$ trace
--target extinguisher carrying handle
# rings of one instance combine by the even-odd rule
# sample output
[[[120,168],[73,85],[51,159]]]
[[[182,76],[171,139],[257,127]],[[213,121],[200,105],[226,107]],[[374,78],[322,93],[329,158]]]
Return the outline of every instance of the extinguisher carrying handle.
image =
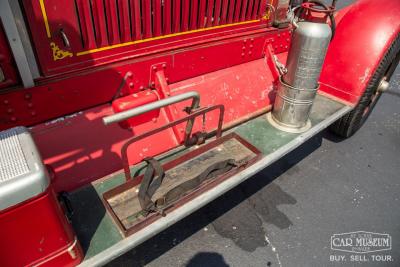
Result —
[[[296,28],[298,27],[297,23],[295,19],[297,16],[297,18],[301,17],[304,13],[305,10],[309,10],[313,12],[322,13],[326,14],[329,17],[332,34],[331,40],[333,40],[336,30],[336,22],[334,17],[335,5],[335,1],[332,6],[329,6],[322,2],[318,0],[307,0],[307,2],[305,2],[298,6],[292,9],[293,14],[295,14],[297,9],[300,9],[298,16],[293,15],[292,20],[292,25]],[[325,9],[319,9],[315,8],[315,6],[319,6],[323,8]]]

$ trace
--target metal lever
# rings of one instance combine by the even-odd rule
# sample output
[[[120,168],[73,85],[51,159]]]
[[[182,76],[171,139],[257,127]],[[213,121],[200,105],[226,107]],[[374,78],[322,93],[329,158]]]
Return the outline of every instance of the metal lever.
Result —
[[[59,29],[61,30],[59,31],[65,47],[68,48],[70,48],[70,43],[68,38],[66,34],[63,29]]]

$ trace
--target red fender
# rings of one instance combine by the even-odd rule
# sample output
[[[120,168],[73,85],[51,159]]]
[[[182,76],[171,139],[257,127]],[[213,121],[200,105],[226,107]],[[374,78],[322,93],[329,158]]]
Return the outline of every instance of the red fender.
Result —
[[[336,34],[330,45],[322,71],[320,80],[323,85],[321,89],[332,95],[343,99],[351,103],[356,104],[363,93],[370,79],[374,73],[385,53],[400,31],[400,1],[384,1],[384,3],[380,0],[361,0],[346,9],[341,11],[337,16],[340,20],[337,26]]]

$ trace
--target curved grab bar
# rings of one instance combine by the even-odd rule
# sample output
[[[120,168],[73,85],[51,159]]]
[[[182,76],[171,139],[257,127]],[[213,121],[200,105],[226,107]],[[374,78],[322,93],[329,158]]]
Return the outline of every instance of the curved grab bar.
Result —
[[[128,119],[148,112],[157,109],[173,104],[184,101],[184,100],[193,99],[190,110],[198,109],[200,101],[200,94],[196,91],[190,91],[185,93],[170,97],[154,102],[141,106],[125,111],[108,116],[103,118],[103,124],[107,125],[123,121]]]

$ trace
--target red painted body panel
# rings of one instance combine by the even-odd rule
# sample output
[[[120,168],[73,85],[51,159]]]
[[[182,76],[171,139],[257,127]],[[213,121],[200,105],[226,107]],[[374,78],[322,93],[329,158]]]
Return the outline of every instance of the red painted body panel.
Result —
[[[327,92],[352,103],[357,103],[365,88],[383,56],[392,42],[400,32],[400,1],[391,1],[369,0],[361,0],[349,8],[340,21],[337,28],[336,34],[330,45],[321,75],[321,82],[329,86],[332,89],[327,89]]]
[[[201,94],[201,107],[218,104],[225,105],[224,125],[231,125],[269,108],[274,100],[273,82],[275,78],[264,56],[267,46],[284,63],[290,40],[290,31],[267,28],[269,21],[265,16],[268,0],[243,0],[238,1],[218,0],[187,1],[175,0],[122,0],[114,1],[88,0],[66,1],[44,0],[49,22],[49,33],[46,29],[40,1],[23,1],[43,76],[34,88],[14,90],[0,95],[0,130],[19,125],[33,126],[31,130],[45,163],[53,167],[57,177],[51,184],[56,192],[73,190],[121,169],[121,147],[131,137],[161,126],[184,116],[183,108],[189,105],[189,100],[130,120],[131,130],[124,129],[117,125],[104,126],[103,117],[165,97],[195,90]],[[321,78],[321,91],[353,104],[357,102],[386,49],[399,32],[400,6],[399,1],[388,1],[383,5],[377,0],[363,0],[337,15],[339,21],[336,35],[330,46]],[[74,240],[74,236],[53,194],[50,190],[34,200],[0,213],[1,259],[2,266],[13,264],[22,265],[46,262],[47,266],[74,265],[82,259],[82,253],[78,245],[68,251]],[[130,164],[141,162],[145,157],[154,156],[178,146],[183,141],[184,125],[178,126],[139,142],[128,150]],[[183,35],[172,35],[164,39],[155,38],[144,42],[126,43],[183,31],[203,29],[251,19],[260,19],[250,23],[198,31]],[[216,112],[207,115],[205,129],[209,131],[217,126]],[[67,54],[64,58],[55,60],[50,41]],[[202,131],[201,117],[194,125],[194,131]],[[70,48],[62,38],[61,30],[69,37]],[[14,256],[15,251],[25,251],[19,259]],[[105,48],[91,53],[78,54],[87,50]],[[9,76],[15,83],[17,79],[15,72]],[[5,47],[0,33],[0,50]],[[121,97],[113,101],[120,88]]]
[[[190,48],[179,50],[173,53],[163,53],[156,56],[144,55],[137,59],[129,60],[103,68],[97,68],[90,71],[81,72],[69,75],[65,75],[61,78],[44,81],[39,85],[33,88],[15,90],[5,94],[0,94],[0,129],[4,129],[19,125],[25,125],[29,126],[98,105],[110,102],[117,91],[127,71],[133,72],[133,76],[122,90],[122,94],[133,93],[151,86],[152,80],[151,71],[154,64],[166,63],[165,73],[171,83],[184,80],[217,70],[222,69],[253,60],[261,58],[264,50],[265,38],[275,39],[275,53],[286,52],[289,38],[278,37],[282,32],[259,30],[247,33],[229,35],[219,41],[215,41],[206,45],[194,45]],[[128,86],[132,82],[132,87]]]
[[[43,73],[47,76],[58,74],[79,69],[87,68],[133,57],[144,52],[148,53],[175,46],[179,43],[189,45],[194,40],[206,42],[218,35],[225,35],[227,31],[245,31],[264,28],[265,22],[257,21],[239,25],[232,25],[225,29],[209,29],[206,35],[204,31],[185,34],[174,35],[161,39],[157,38],[141,42],[146,39],[177,33],[181,33],[191,25],[190,30],[195,30],[212,27],[211,18],[207,20],[206,4],[208,0],[201,1],[198,7],[192,6],[191,16],[188,16],[188,7],[182,6],[186,8],[185,21],[181,19],[182,9],[181,1],[165,0],[163,6],[163,12],[161,12],[161,0],[145,0],[137,1],[129,0],[131,8],[131,22],[128,26],[127,8],[128,0],[122,1],[111,1],[93,0],[92,9],[88,0],[78,0],[76,8],[78,12],[76,14],[74,1],[43,0],[43,6],[40,5],[40,1],[23,1],[25,10],[40,63]],[[54,59],[50,43],[57,45],[58,51],[62,50],[71,54],[61,59]],[[266,9],[254,10],[255,17],[264,16]],[[70,46],[66,45],[60,33],[61,29],[69,39]],[[248,0],[237,0],[237,5],[240,5]],[[245,18],[241,19],[238,18],[235,22],[246,22]],[[45,26],[46,22],[45,13],[48,20],[48,32]],[[100,12],[102,7],[106,17]],[[87,52],[94,49],[101,49],[97,51]],[[264,3],[270,0],[260,0]],[[233,11],[234,6],[228,8]],[[133,44],[132,41],[140,41]],[[223,14],[218,18],[223,18]],[[211,32],[215,36],[210,36]]]
[[[145,90],[137,93],[131,94],[124,97],[119,98],[112,102],[113,113],[117,113],[138,107],[159,100],[158,96],[154,90]],[[127,129],[131,127],[134,127],[147,122],[153,119],[158,119],[160,111],[158,110],[154,110],[138,116],[134,118],[121,122],[120,121],[120,126]]]
[[[117,124],[106,126],[102,123],[102,118],[113,113],[112,107],[108,105],[99,106],[60,120],[35,126],[31,131],[46,164],[52,166],[56,173],[57,178],[54,183],[56,191],[69,191],[119,170],[122,166],[120,150],[125,141],[134,135],[140,134],[185,115],[182,110],[185,106],[190,105],[190,101],[188,101],[162,109],[158,118],[133,127],[133,131],[123,129]],[[197,89],[201,95],[201,106],[205,106],[223,103],[226,107],[225,124],[234,122],[271,105],[274,96],[272,92],[272,73],[267,69],[265,59],[261,59],[218,71],[170,85],[171,95]],[[128,152],[131,165],[137,163],[147,157],[159,154],[177,146],[183,140],[183,125],[179,125],[175,130],[171,129],[158,134],[136,143]],[[218,113],[211,112],[207,117],[206,130],[215,129]],[[194,130],[201,130],[201,119],[197,119]],[[285,61],[284,56],[280,60]]]
[[[74,266],[82,260],[83,256],[79,245],[76,241],[76,238],[60,207],[53,191],[50,189],[43,194],[35,199],[29,200],[19,205],[0,212],[0,261],[2,267],[25,266],[30,266],[42,264],[41,266]]]
[[[5,36],[4,30],[2,25],[0,21],[0,67],[3,73],[4,77],[4,81],[0,81],[0,91],[2,87],[3,88],[15,85],[19,82],[19,78],[17,73],[16,72],[15,63],[13,58]]]

